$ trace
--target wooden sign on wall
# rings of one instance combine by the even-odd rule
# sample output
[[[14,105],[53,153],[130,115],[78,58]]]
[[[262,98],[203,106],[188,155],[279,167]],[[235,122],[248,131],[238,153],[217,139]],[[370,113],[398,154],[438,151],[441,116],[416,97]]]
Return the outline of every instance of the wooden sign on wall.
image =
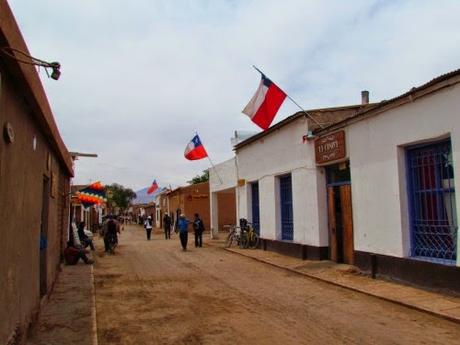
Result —
[[[315,148],[316,164],[322,164],[340,159],[345,158],[346,154],[345,139],[345,133],[342,129],[342,131],[336,132],[320,138],[315,141]]]

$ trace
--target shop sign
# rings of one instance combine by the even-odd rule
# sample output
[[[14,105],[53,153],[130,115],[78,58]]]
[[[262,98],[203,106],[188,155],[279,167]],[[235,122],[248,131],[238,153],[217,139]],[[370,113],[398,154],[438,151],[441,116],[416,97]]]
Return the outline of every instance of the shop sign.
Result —
[[[346,154],[345,143],[345,131],[339,131],[320,138],[315,141],[315,148],[316,164],[323,164],[328,162],[337,160],[345,158]]]

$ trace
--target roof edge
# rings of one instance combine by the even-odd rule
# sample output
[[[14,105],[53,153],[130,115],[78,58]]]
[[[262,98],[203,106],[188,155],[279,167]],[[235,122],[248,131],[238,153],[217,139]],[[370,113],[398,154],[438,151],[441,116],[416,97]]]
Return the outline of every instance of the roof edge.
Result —
[[[278,129],[279,129],[300,118],[308,117],[306,113],[318,113],[330,111],[336,111],[347,110],[364,107],[364,106],[369,107],[379,103],[370,103],[368,104],[360,104],[340,106],[319,108],[314,109],[310,109],[303,111],[299,111],[293,114],[272,126],[268,129],[264,131],[258,133],[250,137],[234,146],[234,151],[246,146],[255,141],[264,137]]]
[[[38,115],[47,128],[46,128],[51,134],[50,143],[56,152],[67,172],[72,177],[74,176],[73,163],[72,159],[61,137],[43,86],[36,70],[34,66],[20,63],[11,58],[11,64],[15,65],[20,73],[22,78],[22,82],[26,87],[29,93],[33,103],[38,111]],[[0,31],[4,37],[9,47],[17,49],[29,53],[27,46],[11,9],[6,1],[0,1]]]
[[[456,84],[460,83],[460,69],[458,69],[439,76],[417,87],[412,88],[408,91],[402,94],[388,100],[384,100],[377,104],[375,107],[358,112],[356,115],[343,120],[324,128],[315,130],[313,134],[320,135],[342,128],[350,124],[358,122],[372,116],[377,115],[408,103],[411,103],[420,98]],[[454,78],[459,78],[454,83],[445,85],[443,84]],[[430,88],[435,88],[431,90]]]

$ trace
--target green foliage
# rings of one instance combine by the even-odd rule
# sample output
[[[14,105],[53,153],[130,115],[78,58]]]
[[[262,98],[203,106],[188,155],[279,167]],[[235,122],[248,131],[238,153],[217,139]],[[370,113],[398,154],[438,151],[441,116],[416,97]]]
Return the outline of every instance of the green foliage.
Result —
[[[107,195],[108,204],[112,207],[118,207],[122,209],[128,208],[130,201],[136,198],[136,193],[132,189],[126,188],[120,184],[114,183],[105,187],[106,197]]]
[[[195,176],[195,177],[191,179],[193,180],[187,181],[187,183],[192,184],[196,184],[209,181],[209,170],[205,170],[204,169],[203,174]]]

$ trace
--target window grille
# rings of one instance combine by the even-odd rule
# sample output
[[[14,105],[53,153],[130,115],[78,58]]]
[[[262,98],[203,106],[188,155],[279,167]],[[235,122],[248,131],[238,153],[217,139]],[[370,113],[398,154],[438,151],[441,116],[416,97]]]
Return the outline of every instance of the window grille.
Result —
[[[425,260],[438,261],[449,264],[455,264],[457,245],[457,221],[454,178],[451,147],[450,141],[444,142],[408,150],[409,193],[411,217],[411,255]]]
[[[279,178],[280,186],[281,217],[281,234],[282,240],[293,240],[293,216],[292,193],[292,184],[291,175],[287,175]]]

